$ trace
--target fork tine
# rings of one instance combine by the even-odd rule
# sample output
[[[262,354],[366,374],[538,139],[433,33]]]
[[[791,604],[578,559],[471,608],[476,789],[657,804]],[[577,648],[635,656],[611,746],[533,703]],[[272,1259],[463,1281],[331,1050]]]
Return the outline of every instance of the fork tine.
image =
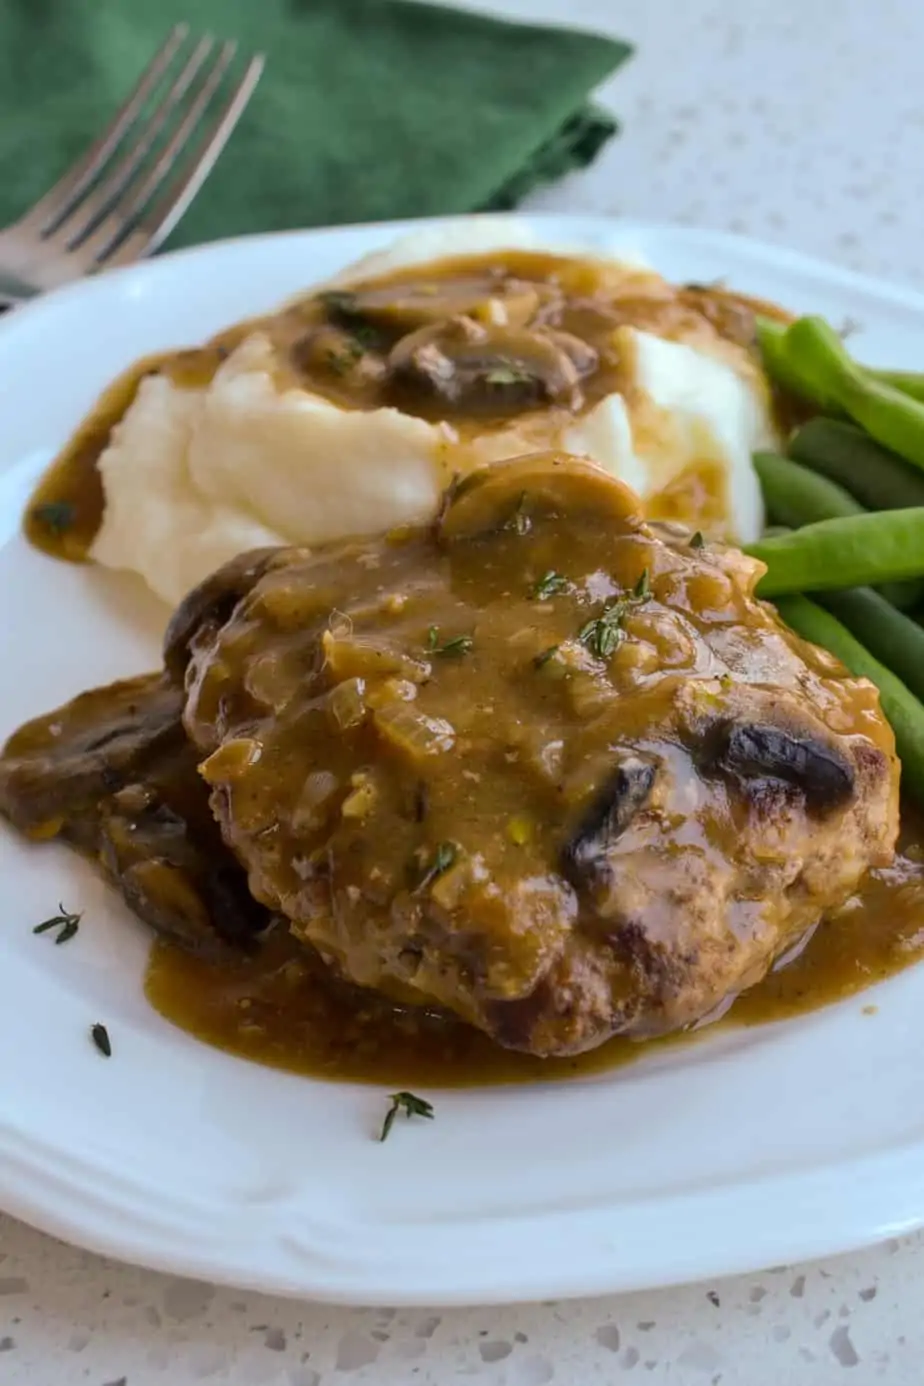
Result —
[[[142,215],[140,224],[108,254],[104,252],[100,258],[101,264],[109,268],[129,263],[156,249],[170,233],[204,182],[239,120],[262,73],[265,61],[263,55],[256,55],[250,61],[220,113],[199,144],[187,172],[176,185],[165,190],[145,214],[144,206],[176,161],[176,157],[187,142],[218,83],[214,82],[199,109],[189,114],[172,141],[177,145],[159,176],[156,168],[148,181],[150,185],[140,192],[130,216]]]
[[[207,34],[199,42],[175,79],[149,117],[142,124],[133,145],[112,171],[81,201],[72,198],[72,208],[57,224],[56,235],[66,237],[69,245],[76,246],[86,237],[95,224],[128,186],[166,123],[203,67],[214,46],[214,40]]]
[[[140,216],[145,206],[169,173],[196,128],[218,87],[236,52],[237,42],[230,40],[222,44],[216,60],[206,75],[195,97],[167,143],[157,156],[152,167],[137,189],[130,196],[127,205],[121,205],[116,209],[125,222],[129,224]]]
[[[180,23],[171,30],[164,43],[141,75],[134,89],[106,129],[48,192],[33,205],[21,220],[20,225],[37,225],[42,231],[52,226],[71,209],[74,203],[90,185],[104,166],[115,148],[132,125],[189,32],[188,24]]]

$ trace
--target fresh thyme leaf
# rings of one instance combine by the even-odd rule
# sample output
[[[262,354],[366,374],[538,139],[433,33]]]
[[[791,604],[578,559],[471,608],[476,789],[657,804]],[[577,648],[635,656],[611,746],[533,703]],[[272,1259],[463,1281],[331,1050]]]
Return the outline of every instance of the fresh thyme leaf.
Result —
[[[330,349],[327,353],[327,364],[334,373],[340,375],[347,374],[361,358],[364,350],[357,340],[346,341],[341,350]]]
[[[357,323],[352,328],[352,334],[358,345],[363,349],[374,350],[383,349],[386,344],[386,340],[382,332],[371,324]]]
[[[624,603],[619,602],[604,610],[601,616],[586,623],[578,632],[578,639],[592,654],[601,659],[607,659],[612,655],[624,636],[620,626],[625,609]]]
[[[697,530],[692,536],[689,542],[689,547],[692,549],[701,549],[705,547],[705,540],[701,531]]]
[[[318,301],[326,308],[329,313],[334,315],[349,316],[356,313],[356,295],[350,291],[340,290],[328,290],[317,294]]]
[[[474,646],[474,639],[468,635],[461,635],[451,639],[433,652],[438,655],[445,657],[460,657],[471,652]]]
[[[48,502],[39,504],[32,508],[31,514],[33,519],[46,526],[54,535],[59,536],[68,530],[73,522],[75,507],[71,502]]]
[[[468,635],[461,635],[452,638],[441,645],[439,641],[439,627],[431,626],[428,631],[427,643],[425,647],[427,652],[442,657],[457,658],[470,653],[474,646],[474,639]]]
[[[111,1043],[107,1028],[104,1024],[97,1022],[92,1025],[90,1032],[91,1040],[102,1055],[108,1058],[112,1056],[112,1050]]]
[[[557,572],[550,570],[534,584],[531,595],[537,600],[544,600],[566,589],[568,585],[568,580]]]
[[[434,1111],[431,1103],[408,1091],[401,1091],[388,1095],[391,1105],[385,1117],[379,1139],[383,1143],[388,1137],[395,1119],[399,1111],[403,1111],[408,1120],[413,1116],[429,1119],[433,1119]]]
[[[554,645],[534,656],[533,664],[536,669],[540,669],[552,659],[557,653],[560,647],[559,645]]]
[[[525,509],[528,494],[524,491],[520,495],[517,505],[511,515],[502,527],[505,531],[513,531],[522,537],[531,531],[531,520]]]
[[[328,319],[348,327],[359,356],[366,350],[383,350],[387,348],[389,340],[388,334],[373,324],[362,321],[357,295],[351,291],[334,289],[317,294],[317,299],[327,311]]]
[[[393,1096],[391,1106],[387,1112],[383,1122],[382,1129],[378,1141],[383,1142],[387,1139],[390,1132],[399,1108],[398,1103]]]
[[[33,928],[33,934],[41,934],[57,926],[64,925],[66,921],[64,915],[58,915],[48,919]]]
[[[862,324],[857,320],[847,315],[841,325],[837,330],[837,334],[843,341],[862,329]]]
[[[41,934],[56,928],[61,929],[55,940],[56,944],[66,943],[77,933],[82,914],[69,912],[59,903],[59,913],[42,922],[33,928],[33,934]]]
[[[646,566],[642,572],[633,589],[633,596],[635,600],[640,602],[648,600],[651,595],[650,572]]]
[[[432,869],[436,874],[440,874],[449,868],[455,861],[458,854],[458,846],[450,840],[439,844],[434,855],[434,859]]]
[[[600,615],[584,624],[578,632],[578,640],[596,657],[605,660],[610,658],[624,637],[622,622],[631,609],[649,600],[651,596],[649,569],[645,568],[629,596],[620,598],[606,607]]]
[[[533,379],[532,375],[524,369],[513,365],[500,365],[487,373],[485,379],[488,384],[501,386],[528,383]]]
[[[460,849],[456,843],[451,841],[444,841],[437,845],[417,885],[415,893],[418,894],[426,889],[455,863],[460,854]]]

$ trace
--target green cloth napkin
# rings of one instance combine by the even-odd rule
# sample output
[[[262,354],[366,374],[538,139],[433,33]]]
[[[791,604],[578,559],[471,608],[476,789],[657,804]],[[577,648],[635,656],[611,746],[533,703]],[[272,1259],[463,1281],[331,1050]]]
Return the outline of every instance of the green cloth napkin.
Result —
[[[197,30],[238,39],[244,51],[264,51],[269,63],[247,111],[197,199],[171,238],[172,245],[272,229],[512,207],[536,184],[588,163],[617,126],[610,115],[586,103],[587,92],[630,56],[628,44],[594,34],[500,21],[473,13],[399,0],[0,0],[0,227],[12,220],[42,194],[112,115],[173,22],[184,18]]]

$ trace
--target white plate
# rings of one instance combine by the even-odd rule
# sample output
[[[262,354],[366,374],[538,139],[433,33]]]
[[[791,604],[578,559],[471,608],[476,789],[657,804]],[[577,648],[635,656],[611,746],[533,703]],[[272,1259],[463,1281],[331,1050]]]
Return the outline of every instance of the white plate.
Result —
[[[348,1303],[431,1304],[500,1302],[655,1286],[827,1254],[924,1223],[924,1066],[919,1059],[924,970],[915,968],[860,997],[786,1024],[719,1034],[606,1075],[563,1084],[436,1093],[433,1123],[400,1123],[387,1145],[372,1140],[384,1112],[384,1094],[373,1088],[322,1083],[266,1070],[202,1046],[151,1012],[140,989],[149,937],[87,866],[58,846],[29,848],[0,827],[0,1199],[7,1210],[62,1238],[145,1265],[271,1291]],[[85,687],[155,665],[164,610],[133,581],[57,564],[28,549],[16,531],[31,480],[108,379],[131,359],[153,349],[194,342],[223,324],[262,309],[407,228],[376,226],[243,239],[167,257],[58,292],[0,322],[0,733]],[[590,218],[536,218],[555,240],[640,252],[672,279],[705,281],[724,275],[733,286],[863,326],[856,344],[873,360],[911,366],[924,364],[924,297],[768,247],[723,235]],[[30,931],[60,900],[86,911],[79,939],[61,949]],[[88,1027],[105,1021],[115,1052],[104,1062],[88,1041]]]

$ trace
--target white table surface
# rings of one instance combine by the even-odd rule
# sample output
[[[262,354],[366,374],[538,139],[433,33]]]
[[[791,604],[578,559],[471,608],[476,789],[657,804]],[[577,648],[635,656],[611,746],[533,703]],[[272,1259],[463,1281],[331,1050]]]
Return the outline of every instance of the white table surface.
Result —
[[[822,1386],[849,1381],[920,1386],[924,1351],[924,1239],[910,1238],[839,1259],[677,1290],[590,1301],[467,1311],[334,1310],[221,1289],[121,1266],[59,1244],[11,1220],[0,1218],[0,1386],[182,1386],[203,1381],[230,1386],[441,1386],[470,1379],[478,1386],[583,1386],[638,1381],[657,1386]],[[924,284],[924,85],[924,6],[917,0],[606,0],[484,0],[484,7],[515,16],[581,24],[630,38],[638,55],[602,94],[624,121],[624,131],[591,169],[535,196],[535,206],[621,214],[729,229],[804,249],[874,273]]]

